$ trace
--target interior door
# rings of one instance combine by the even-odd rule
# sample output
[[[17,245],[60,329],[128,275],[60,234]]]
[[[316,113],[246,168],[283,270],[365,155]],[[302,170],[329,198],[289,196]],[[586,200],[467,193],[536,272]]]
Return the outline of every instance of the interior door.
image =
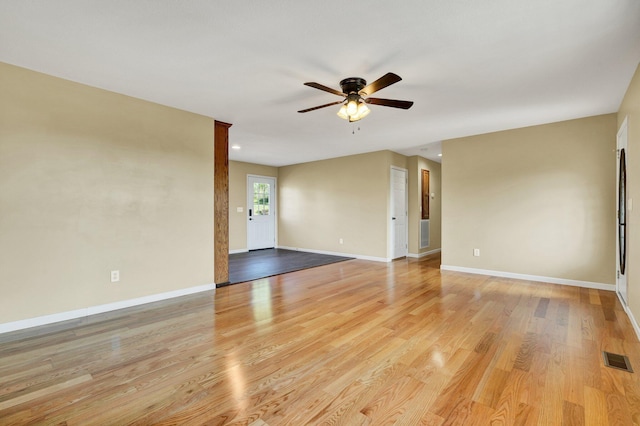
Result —
[[[396,168],[391,168],[391,204],[390,208],[391,212],[391,258],[394,259],[406,256],[408,251],[407,246],[407,170]]]
[[[627,119],[625,119],[617,134],[617,185],[616,198],[617,202],[616,259],[617,270],[616,273],[616,289],[625,305],[627,304],[627,222],[627,209],[631,207],[627,200],[626,181],[626,160],[627,138]]]
[[[249,250],[255,250],[275,247],[276,206],[275,191],[275,179],[267,177],[249,175],[247,179],[248,184],[247,189],[248,198],[247,201],[247,246]]]

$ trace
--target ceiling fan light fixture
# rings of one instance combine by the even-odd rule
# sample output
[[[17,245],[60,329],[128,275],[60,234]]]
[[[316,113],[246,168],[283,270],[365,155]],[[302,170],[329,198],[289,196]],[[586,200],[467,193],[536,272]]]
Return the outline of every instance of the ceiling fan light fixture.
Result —
[[[349,117],[347,113],[347,109],[346,104],[343,104],[340,108],[337,114],[340,118],[347,120],[349,119]]]
[[[350,96],[348,101],[346,105],[346,111],[349,116],[353,116],[357,114],[358,110],[358,99],[351,96]]]
[[[347,100],[340,108],[337,114],[341,118],[347,120],[350,122],[358,121],[368,115],[370,111],[363,99],[359,95],[352,94],[348,96]]]
[[[349,116],[349,122],[354,122],[359,120],[363,118],[369,114],[370,113],[370,109],[368,108],[364,102],[360,102],[358,106],[356,114],[352,115]]]
[[[358,104],[357,116],[359,117],[358,119],[364,118],[365,117],[370,113],[370,109],[367,107],[366,103],[361,101],[359,105]]]

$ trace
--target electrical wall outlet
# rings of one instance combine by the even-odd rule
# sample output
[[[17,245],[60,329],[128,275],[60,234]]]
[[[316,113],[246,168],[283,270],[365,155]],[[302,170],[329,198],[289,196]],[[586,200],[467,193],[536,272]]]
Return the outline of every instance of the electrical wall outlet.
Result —
[[[341,237],[339,240],[339,244],[343,244],[343,240]]]
[[[110,274],[111,276],[111,281],[112,283],[117,282],[119,282],[120,278],[120,274],[119,270],[112,270]]]
[[[479,257],[480,255],[480,249],[477,249],[477,248],[473,250],[473,254],[475,257]]]

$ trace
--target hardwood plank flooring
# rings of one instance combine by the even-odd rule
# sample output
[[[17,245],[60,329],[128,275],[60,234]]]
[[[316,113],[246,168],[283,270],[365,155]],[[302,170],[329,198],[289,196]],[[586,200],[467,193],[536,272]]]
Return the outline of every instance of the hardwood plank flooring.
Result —
[[[439,271],[439,256],[386,263],[351,260],[221,288],[208,292],[44,327],[0,335],[0,425],[218,425],[227,424],[261,426],[321,424],[348,425],[396,424],[401,425],[562,425],[640,425],[640,380],[637,374],[604,367],[601,350],[627,355],[636,371],[640,371],[640,344],[615,294],[611,292],[493,277]]]

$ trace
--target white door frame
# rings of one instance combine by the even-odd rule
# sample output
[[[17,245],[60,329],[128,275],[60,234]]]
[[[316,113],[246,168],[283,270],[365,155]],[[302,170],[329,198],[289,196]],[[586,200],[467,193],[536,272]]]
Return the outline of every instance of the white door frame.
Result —
[[[619,182],[621,149],[624,149],[626,154],[628,143],[628,135],[627,118],[626,116],[617,134],[616,176],[616,228],[615,232],[616,258],[616,292],[621,302],[625,308],[627,307],[628,275],[627,271],[629,266],[628,257],[628,224],[629,211],[631,207],[631,203],[628,197],[628,185],[626,193],[625,200],[620,200]],[[621,271],[620,262],[620,257],[619,234],[620,230],[619,223],[619,207],[622,201],[626,207],[624,220],[625,224],[625,255],[626,265],[624,273]],[[626,167],[627,172],[628,174],[628,167]]]
[[[408,171],[407,169],[391,165],[389,178],[390,186],[389,210],[388,221],[389,225],[388,232],[388,259],[391,260],[408,255],[408,230],[409,226],[408,219]],[[404,203],[405,219],[405,233],[404,237],[405,243],[405,247],[403,253],[398,256],[394,251],[395,245],[395,223],[393,219],[394,211],[394,198],[393,175],[393,170],[395,170],[403,172],[405,177]]]
[[[250,209],[253,209],[253,201],[251,197],[253,190],[250,186],[250,182],[252,178],[270,180],[273,182],[272,189],[272,196],[270,202],[270,207],[272,212],[271,216],[273,219],[274,236],[273,247],[276,248],[278,241],[278,225],[277,214],[278,210],[277,203],[277,178],[272,176],[266,176],[250,174],[247,174],[246,187],[247,194],[246,197],[247,208],[246,206],[247,242],[247,249],[249,250],[256,249],[251,247],[250,240],[251,237],[250,232]]]

